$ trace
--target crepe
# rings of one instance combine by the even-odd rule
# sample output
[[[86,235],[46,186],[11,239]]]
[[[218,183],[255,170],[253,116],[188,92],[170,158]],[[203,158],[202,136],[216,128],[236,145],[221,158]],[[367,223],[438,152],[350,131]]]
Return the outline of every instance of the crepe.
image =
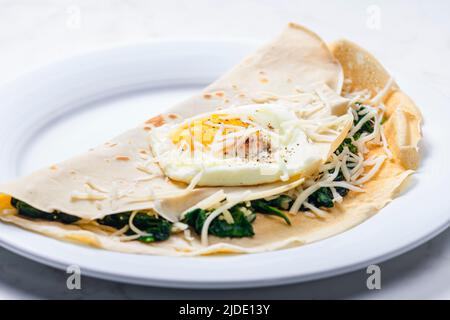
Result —
[[[422,117],[418,109],[395,83],[385,86],[392,79],[374,57],[358,46],[346,40],[337,41],[328,46],[315,34],[303,27],[291,23],[279,37],[244,60],[199,94],[169,109],[166,114],[153,117],[137,127],[83,154],[0,186],[0,193],[19,199],[38,209],[48,212],[59,211],[82,218],[82,223],[74,225],[28,219],[17,215],[6,203],[0,206],[4,209],[0,215],[1,220],[59,239],[71,241],[109,250],[134,253],[170,255],[199,255],[225,253],[247,253],[267,251],[318,241],[354,227],[379,211],[400,191],[404,182],[419,165],[418,143],[421,137],[420,125]],[[181,233],[172,235],[168,240],[147,244],[135,241],[123,242],[111,235],[113,231],[105,227],[87,222],[116,213],[144,209],[166,207],[160,214],[169,221],[177,220],[170,212],[181,212],[215,192],[218,188],[196,188],[192,190],[185,185],[167,179],[156,162],[151,162],[152,154],[148,141],[149,132],[155,127],[206,112],[237,105],[269,102],[272,95],[285,96],[297,93],[300,88],[307,88],[321,83],[332,90],[331,109],[338,113],[342,102],[337,94],[367,90],[376,98],[378,93],[386,107],[384,131],[393,158],[385,160],[377,174],[364,185],[364,193],[351,192],[323,217],[315,218],[301,214],[290,216],[292,226],[287,226],[282,220],[272,216],[259,215],[254,224],[255,236],[246,238],[222,238],[210,236],[208,246],[203,245],[198,235],[189,240]],[[226,193],[237,196],[247,191],[256,192],[288,189],[303,182],[300,178],[267,185],[225,188]],[[369,156],[382,154],[383,146],[370,146]],[[7,203],[10,198],[4,196],[0,200]]]

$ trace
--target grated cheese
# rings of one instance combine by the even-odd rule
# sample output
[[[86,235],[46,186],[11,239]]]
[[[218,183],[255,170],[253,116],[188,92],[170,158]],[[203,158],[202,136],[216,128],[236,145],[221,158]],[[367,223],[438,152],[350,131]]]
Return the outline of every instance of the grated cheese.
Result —
[[[373,178],[373,177],[378,171],[380,169],[386,158],[386,156],[380,156],[374,160],[370,161],[371,162],[366,162],[366,164],[371,165],[373,164],[373,166],[371,170],[364,175],[359,179],[353,182],[354,184],[359,185],[364,183],[368,181]]]
[[[333,202],[341,203],[343,201],[343,197],[338,193],[335,187],[331,187],[330,189],[332,193],[333,197]]]
[[[288,191],[297,187],[305,181],[305,180],[306,179],[302,178],[294,181],[288,184],[273,188],[274,189],[263,190],[265,191],[254,192],[247,190],[248,194],[243,201],[250,201],[258,199],[261,199],[275,195],[278,195]]]
[[[190,242],[194,240],[194,238],[192,237],[190,229],[185,229],[184,232],[184,238],[188,241]]]
[[[92,189],[93,190],[103,193],[109,193],[109,191],[95,184],[90,180],[87,180],[85,184],[87,187]]]
[[[175,191],[162,193],[158,194],[154,193],[150,190],[151,195],[140,197],[133,197],[127,196],[131,198],[127,202],[131,203],[142,202],[166,199],[184,195],[189,193],[194,190],[195,186],[197,185],[201,178],[204,171],[200,171],[191,181],[189,185],[184,189]]]
[[[98,194],[85,192],[86,193],[80,192],[75,191],[71,193],[71,199],[72,201],[85,200],[90,201],[103,200],[107,198],[106,196],[102,194]]]
[[[326,217],[327,213],[326,211],[322,210],[311,204],[307,202],[304,202],[303,205],[312,212],[316,215],[322,218]]]
[[[387,94],[394,83],[394,79],[393,78],[389,78],[389,79],[386,83],[383,89],[378,92],[377,95],[370,100],[370,104],[377,105],[380,103]]]
[[[186,231],[184,230],[188,229],[188,225],[184,223],[180,222],[174,222],[172,228],[171,232],[177,232]]]
[[[364,124],[369,121],[373,119],[376,115],[374,112],[369,112],[359,121],[357,125],[353,127],[351,131],[349,132],[349,136],[352,136],[361,129]]]
[[[142,236],[145,235],[146,235],[146,233],[136,227],[133,223],[133,221],[138,212],[139,211],[133,211],[129,219],[129,228],[138,235]]]
[[[145,173],[150,174],[148,175],[153,175],[154,173],[151,169],[144,165],[140,164],[136,164],[136,169]]]
[[[223,215],[225,221],[229,224],[233,224],[234,222],[234,220],[232,216],[230,211],[228,210],[224,210],[222,214],[222,217]]]
[[[129,230],[129,226],[127,225],[126,225],[124,227],[118,230],[111,234],[111,236],[120,236],[124,234]]]
[[[347,166],[347,160],[348,156],[346,153],[343,157],[342,162],[343,165],[341,167],[342,172],[344,177],[346,181],[350,181],[351,176],[349,170]],[[347,149],[346,147],[345,149]]]
[[[380,134],[381,140],[383,147],[384,150],[388,158],[391,159],[393,158],[393,155],[390,149],[389,148],[387,140],[384,131],[384,129],[381,125],[380,130]]]
[[[303,191],[298,196],[291,207],[289,211],[290,214],[296,214],[309,196],[315,192],[322,187],[340,187],[348,189],[357,192],[364,192],[364,190],[351,184],[347,182],[339,181],[325,182],[327,181],[322,181],[314,184]]]
[[[215,193],[199,202],[195,205],[196,206],[191,207],[183,212],[182,213],[180,217],[181,221],[187,213],[196,209],[202,209],[204,210],[210,208],[224,200],[226,197],[226,195],[223,190],[220,190]]]

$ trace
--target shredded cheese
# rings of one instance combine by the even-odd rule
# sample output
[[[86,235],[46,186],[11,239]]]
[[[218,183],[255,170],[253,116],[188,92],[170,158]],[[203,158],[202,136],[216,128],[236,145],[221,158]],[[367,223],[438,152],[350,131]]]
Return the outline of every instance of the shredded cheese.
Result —
[[[94,201],[99,200],[103,200],[107,198],[106,196],[102,194],[91,193],[85,192],[87,193],[80,192],[74,191],[76,192],[72,192],[71,196],[71,200],[74,201],[83,200]]]
[[[103,193],[108,193],[109,191],[97,185],[90,180],[87,180],[85,184],[85,185],[93,190]]]
[[[322,187],[340,187],[348,189],[357,192],[364,192],[364,190],[351,184],[347,182],[337,181],[327,182],[319,182],[309,187],[299,194],[291,207],[289,211],[290,214],[296,214],[307,199],[312,194]]]
[[[180,217],[181,221],[189,211],[190,212],[196,209],[206,209],[210,208],[224,200],[226,197],[226,195],[223,190],[220,190],[215,193],[199,202],[195,205],[196,206],[191,207],[183,212],[182,213]]]
[[[177,232],[186,231],[184,230],[188,229],[188,225],[184,223],[180,222],[174,222],[172,228],[171,232]]]
[[[255,192],[247,191],[249,192],[245,199],[242,201],[250,201],[258,199],[266,198],[274,195],[278,195],[288,191],[297,187],[305,181],[305,180],[306,179],[302,178],[294,181],[288,184],[262,191]]]
[[[120,236],[124,234],[129,230],[129,226],[127,225],[124,226],[124,227],[118,230],[111,234],[111,236],[115,237],[116,236]]]
[[[194,239],[191,235],[190,229],[185,229],[184,232],[184,238],[188,241],[190,242],[194,240]]]
[[[367,182],[368,181],[373,178],[373,177],[379,170],[384,162],[384,161],[386,158],[386,156],[380,156],[373,161],[374,162],[369,162],[369,165],[373,163],[373,166],[371,170],[364,175],[359,179],[353,182],[354,184],[359,185],[360,185]]]
[[[307,202],[304,202],[303,205],[312,212],[316,215],[322,218],[326,217],[327,213],[326,211],[322,210]]]
[[[150,175],[154,175],[154,173],[151,169],[144,165],[140,164],[136,164],[136,169],[138,169],[138,170],[148,174]]]
[[[146,233],[136,227],[133,223],[133,221],[138,212],[139,211],[133,211],[129,219],[129,228],[138,235],[142,236],[145,235],[146,235]]]
[[[225,221],[229,224],[233,224],[234,222],[234,218],[232,216],[230,211],[228,210],[224,210],[222,214],[222,217],[223,215]]]
[[[353,127],[349,134],[349,136],[353,136],[354,134],[360,130],[365,123],[373,119],[376,115],[374,112],[368,112],[358,123],[357,125]]]
[[[330,189],[332,193],[333,197],[333,202],[341,203],[343,201],[343,197],[338,193],[335,187],[331,187]]]
[[[391,159],[393,158],[393,155],[390,149],[389,148],[387,140],[384,131],[384,129],[381,125],[380,130],[380,134],[381,140],[383,147],[384,150],[388,158]]]
[[[161,194],[154,193],[150,191],[151,194],[146,196],[140,197],[130,197],[129,203],[144,202],[157,200],[161,200],[185,195],[193,191],[195,187],[198,183],[202,177],[203,171],[200,171],[191,181],[189,185],[184,189],[170,192],[160,193]]]
[[[378,105],[383,99],[387,94],[394,83],[394,79],[392,78],[390,78],[386,83],[383,89],[378,92],[377,95],[370,100],[370,104],[374,105]]]

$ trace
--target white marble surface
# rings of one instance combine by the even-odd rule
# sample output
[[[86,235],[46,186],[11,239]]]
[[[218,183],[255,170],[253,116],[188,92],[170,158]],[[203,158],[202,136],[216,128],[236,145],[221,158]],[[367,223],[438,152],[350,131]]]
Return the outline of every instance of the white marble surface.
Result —
[[[348,0],[321,1],[209,0],[148,1],[142,0],[81,1],[59,0],[0,0],[0,83],[12,80],[22,73],[64,57],[108,46],[157,38],[211,38],[215,39],[246,38],[265,40],[276,34],[288,21],[294,21],[308,26],[328,40],[345,36],[368,48],[392,71],[410,69],[408,76],[433,86],[436,92],[450,99],[450,22],[448,18],[450,2],[409,0],[399,1],[374,1]],[[83,277],[81,291],[66,290],[66,274],[30,261],[0,248],[0,299],[45,298],[87,299],[92,298],[148,298],[152,299],[175,298],[203,299],[210,298],[287,298],[358,298],[427,298],[450,299],[450,229],[435,239],[406,254],[382,264],[382,290],[370,292],[365,286],[367,276],[364,270],[329,279],[302,284],[254,290],[213,291],[165,289],[127,285]]]

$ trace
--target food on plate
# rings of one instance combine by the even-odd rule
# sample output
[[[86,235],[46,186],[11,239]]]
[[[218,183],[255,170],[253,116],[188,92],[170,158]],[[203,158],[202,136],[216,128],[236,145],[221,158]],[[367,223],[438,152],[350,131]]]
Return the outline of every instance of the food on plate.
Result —
[[[0,220],[52,237],[114,251],[147,254],[191,256],[225,253],[254,253],[296,246],[326,238],[354,227],[376,213],[393,199],[420,163],[418,146],[421,136],[421,115],[419,110],[372,55],[348,40],[340,40],[328,45],[314,33],[292,22],[280,36],[248,57],[197,95],[172,107],[164,114],[153,117],[137,127],[85,153],[0,186]]]

